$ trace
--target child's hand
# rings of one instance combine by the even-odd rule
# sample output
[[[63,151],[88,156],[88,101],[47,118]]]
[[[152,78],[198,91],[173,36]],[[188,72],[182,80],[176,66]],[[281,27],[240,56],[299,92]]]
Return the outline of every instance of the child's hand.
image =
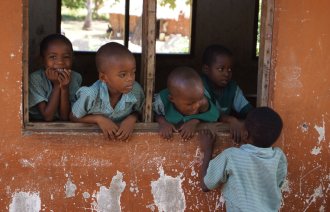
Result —
[[[162,137],[166,139],[171,139],[173,136],[173,132],[177,132],[177,131],[174,125],[170,123],[165,120],[163,122],[159,122],[159,132],[161,136]]]
[[[131,115],[127,117],[121,122],[121,123],[119,128],[116,134],[116,138],[120,140],[126,140],[132,135],[137,118],[135,115]]]
[[[244,124],[243,122],[233,117],[234,118],[231,118],[229,122],[230,130],[231,135],[233,140],[234,140],[234,142],[238,144],[241,143],[242,140],[241,135],[242,137],[242,132]]]
[[[188,140],[192,138],[194,136],[196,129],[197,126],[200,121],[196,119],[191,119],[193,120],[188,120],[190,121],[183,123],[185,124],[182,124],[178,131],[179,131],[181,136],[184,140]]]
[[[60,71],[59,73],[58,80],[60,84],[60,87],[63,88],[68,88],[69,85],[71,80],[71,70],[69,69],[62,69],[61,73]]]
[[[101,129],[103,133],[105,138],[108,139],[114,140],[116,138],[116,134],[118,130],[118,126],[110,119],[106,117],[103,116],[99,116],[96,121],[98,125]]]
[[[59,75],[59,74],[56,70],[49,68],[48,69],[47,68],[45,72],[47,79],[49,79],[54,85],[58,85],[59,83],[58,79]]]
[[[198,131],[198,138],[200,143],[201,151],[204,152],[208,150],[213,149],[213,145],[215,141],[215,137],[216,139],[214,132],[212,132],[212,130],[207,129],[203,129]]]

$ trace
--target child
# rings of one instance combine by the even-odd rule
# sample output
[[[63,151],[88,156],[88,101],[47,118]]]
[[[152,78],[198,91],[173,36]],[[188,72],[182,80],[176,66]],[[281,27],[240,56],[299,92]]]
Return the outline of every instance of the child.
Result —
[[[237,113],[240,118],[245,118],[249,111],[253,109],[252,105],[248,102],[244,96],[242,91],[236,83],[236,82],[231,80],[232,76],[232,70],[233,56],[230,50],[220,45],[211,45],[204,50],[203,57],[203,73],[202,77],[204,85],[206,89],[209,93],[213,102],[215,103],[221,114],[221,119],[219,120],[229,124],[232,136],[236,142],[240,142],[240,131],[243,124],[237,118],[231,115],[232,110]]]
[[[69,119],[69,116],[71,105],[70,103],[74,101],[75,93],[81,85],[82,79],[80,74],[71,70],[72,67],[73,51],[72,45],[69,39],[60,34],[51,34],[43,39],[40,45],[40,54],[43,61],[44,68],[31,73],[29,77],[29,112],[31,119],[36,120],[52,121],[55,119],[59,119],[64,121]]]
[[[72,112],[70,116],[70,120],[77,122],[94,123],[98,125],[106,138],[122,140],[127,140],[133,132],[134,126],[138,119],[138,115],[141,111],[144,103],[144,94],[140,85],[135,80],[136,65],[134,56],[127,48],[120,44],[111,42],[100,47],[96,54],[96,64],[99,75],[99,80],[89,87],[82,87],[76,92],[77,99],[72,108]]]
[[[218,121],[219,113],[215,106],[205,94],[203,84],[201,79],[197,72],[191,68],[187,67],[180,67],[173,70],[170,74],[167,81],[167,89],[162,90],[159,94],[155,96],[155,100],[153,104],[153,109],[156,114],[156,119],[159,124],[160,130],[160,135],[169,140],[172,136],[173,132],[179,131],[183,139],[189,139],[193,137],[197,126],[200,121],[211,122]],[[176,125],[181,125],[177,131],[176,129]]]
[[[223,152],[211,160],[213,148],[213,143],[214,139],[208,139],[207,136],[202,137],[200,144],[204,157],[202,167],[202,176],[204,177],[201,183],[204,192],[215,188],[223,183],[222,191],[226,202],[226,207],[227,211],[279,211],[281,200],[281,187],[287,174],[287,162],[286,157],[280,148],[276,147],[271,147],[279,137],[282,127],[282,121],[279,115],[274,111],[267,107],[261,107],[252,110],[247,116],[244,126],[243,137],[247,144],[242,145],[240,148],[232,147],[223,151]]]

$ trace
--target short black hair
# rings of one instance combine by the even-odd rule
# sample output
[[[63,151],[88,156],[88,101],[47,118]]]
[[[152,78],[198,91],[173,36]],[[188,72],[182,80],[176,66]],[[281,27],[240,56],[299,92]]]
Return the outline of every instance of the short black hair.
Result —
[[[272,109],[268,107],[258,107],[249,112],[245,121],[245,126],[252,141],[255,146],[264,148],[271,147],[275,143],[279,136],[281,132],[283,125],[282,119],[277,112]]]
[[[71,41],[68,38],[61,34],[57,33],[53,34],[51,34],[47,36],[44,38],[43,39],[40,44],[40,56],[43,57],[47,49],[52,42],[57,41],[62,41],[69,46],[73,53],[73,49]]]
[[[115,58],[130,57],[134,58],[134,56],[127,47],[126,47],[121,44],[114,42],[110,42],[101,46],[96,53],[96,55],[95,57],[97,70],[98,72],[102,71],[103,67],[108,61],[106,61],[106,59]]]
[[[207,65],[209,66],[213,64],[215,60],[216,56],[220,55],[224,55],[230,57],[230,58],[234,56],[233,55],[231,51],[227,48],[224,46],[216,44],[214,44],[209,46],[204,50],[202,58],[202,61],[203,65]]]
[[[169,75],[167,81],[167,86],[171,94],[172,89],[175,88],[183,86],[193,88],[196,86],[196,83],[200,83],[203,86],[202,81],[198,73],[193,68],[185,66],[180,66],[182,67],[178,67],[172,70]],[[188,89],[187,92],[190,92]]]

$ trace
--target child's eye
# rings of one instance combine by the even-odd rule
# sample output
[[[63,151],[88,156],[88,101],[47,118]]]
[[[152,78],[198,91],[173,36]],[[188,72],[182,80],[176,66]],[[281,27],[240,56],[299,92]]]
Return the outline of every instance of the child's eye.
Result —
[[[227,69],[228,72],[232,72],[232,69],[230,68]]]
[[[48,57],[53,60],[57,58],[56,57],[55,55],[52,55]]]
[[[225,70],[223,69],[225,68],[221,67],[217,69],[219,70],[217,71],[223,72]]]
[[[123,73],[119,74],[120,79],[121,78],[123,78],[127,75],[124,73]]]

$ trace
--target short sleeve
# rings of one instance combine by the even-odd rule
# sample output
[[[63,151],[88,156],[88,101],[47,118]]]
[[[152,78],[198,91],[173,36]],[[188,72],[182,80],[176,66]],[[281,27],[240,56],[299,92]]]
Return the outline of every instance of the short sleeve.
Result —
[[[154,99],[153,106],[152,104],[153,108],[153,111],[158,115],[165,116],[165,108],[160,95],[159,93],[157,94],[155,94]]]
[[[94,104],[96,96],[96,94],[88,87],[82,87],[77,91],[76,95],[76,99],[77,99],[73,105],[72,106],[72,112],[73,116],[77,118],[81,118],[88,114]]]
[[[133,90],[134,94],[135,98],[136,96],[137,101],[134,106],[133,108],[133,112],[134,111],[141,113],[142,111],[143,106],[145,101],[145,97],[142,87],[136,82],[135,81]]]
[[[281,188],[287,175],[287,160],[285,155],[278,147],[277,149],[281,152],[281,156],[278,164],[277,177],[277,182],[279,187]]]
[[[43,85],[44,83],[41,75],[36,72],[34,72],[29,75],[29,108],[30,108],[36,105],[41,102],[45,101],[48,102],[47,94],[47,90],[45,89]]]
[[[220,154],[210,161],[207,171],[206,175],[204,177],[204,182],[208,189],[213,189],[219,186],[221,182],[222,183],[225,183],[227,180],[227,173],[228,159],[227,152],[226,150]]]
[[[233,103],[234,110],[238,113],[242,113],[241,115],[244,117],[251,108],[252,110],[252,106],[245,97],[241,89],[237,86]]]

